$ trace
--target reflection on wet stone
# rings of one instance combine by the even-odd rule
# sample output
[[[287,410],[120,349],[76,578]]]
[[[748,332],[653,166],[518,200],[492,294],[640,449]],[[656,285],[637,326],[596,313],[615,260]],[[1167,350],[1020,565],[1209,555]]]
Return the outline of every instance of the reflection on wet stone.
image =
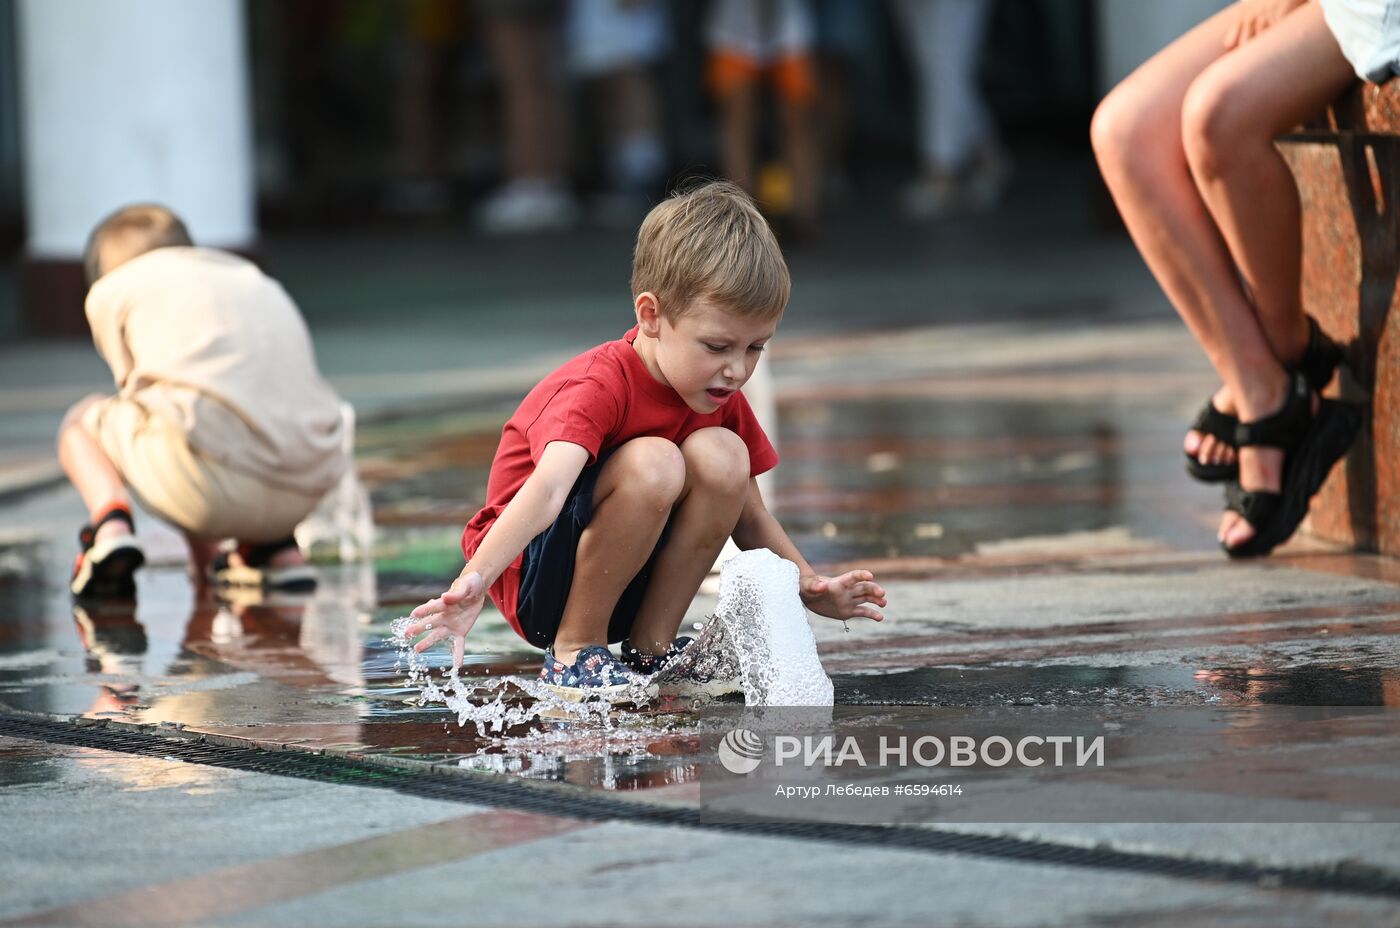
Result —
[[[974,342],[943,346],[936,331],[871,335],[863,364],[841,339],[797,338],[775,350],[782,407],[775,509],[814,563],[871,566],[891,588],[889,620],[881,626],[811,621],[838,708],[874,714],[889,706],[970,710],[1142,712],[1219,707],[1400,706],[1400,572],[1391,560],[1337,552],[1302,540],[1263,565],[1225,565],[1213,549],[1210,526],[1218,503],[1180,476],[1178,394],[1192,396],[1210,380],[1171,356],[1177,330],[1153,323],[1103,337],[1079,330],[1055,334],[1050,348],[1012,344],[985,360]],[[490,610],[474,629],[459,681],[471,715],[499,717],[502,726],[458,724],[458,713],[421,700],[391,639],[391,622],[436,593],[460,566],[459,527],[479,503],[499,429],[514,403],[495,400],[468,413],[401,415],[359,425],[360,471],[373,496],[379,531],[375,565],[326,565],[316,595],[275,600],[198,598],[175,563],[145,570],[136,603],[71,604],[63,590],[69,540],[0,542],[0,708],[174,726],[268,746],[385,755],[528,779],[543,778],[617,791],[686,789],[714,774],[720,719],[742,699],[702,704],[678,700],[586,717],[540,718],[528,687],[541,662]],[[446,653],[425,654],[427,678],[445,683]],[[43,770],[14,755],[6,777],[41,777]],[[713,592],[698,598],[688,622],[714,611]]]

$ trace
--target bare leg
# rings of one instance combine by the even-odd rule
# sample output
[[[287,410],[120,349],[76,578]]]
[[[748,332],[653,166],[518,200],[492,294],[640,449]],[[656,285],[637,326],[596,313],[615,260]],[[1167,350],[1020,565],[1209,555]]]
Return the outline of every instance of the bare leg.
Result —
[[[1286,359],[1298,358],[1306,346],[1308,332],[1300,294],[1301,220],[1298,193],[1292,174],[1273,142],[1277,136],[1319,112],[1357,78],[1324,22],[1319,4],[1305,5],[1244,46],[1210,66],[1192,86],[1184,103],[1183,128],[1184,143],[1195,182],[1247,285],[1276,356]]]
[[[755,192],[754,171],[754,126],[757,104],[756,86],[752,83],[745,83],[730,90],[720,101],[722,136],[722,165],[725,175],[751,195]]]
[[[685,485],[677,505],[667,544],[659,556],[629,637],[631,644],[643,653],[662,654],[670,646],[698,589],[734,529],[746,500],[749,483],[749,458],[747,448],[737,434],[724,428],[706,428],[693,433],[681,445],[686,471]]]
[[[83,429],[81,422],[82,415],[94,403],[105,398],[98,395],[89,395],[69,409],[61,424],[57,441],[58,456],[62,469],[78,491],[91,518],[115,503],[131,508],[130,497],[121,475],[96,440]],[[98,531],[95,540],[99,542],[131,534],[130,526],[119,520],[112,520]]]
[[[564,175],[564,107],[561,89],[551,64],[556,58],[552,20],[523,17],[502,16],[491,20],[489,34],[502,79],[507,157],[507,175],[510,180],[529,178],[559,181]]]
[[[650,192],[650,187],[660,180],[665,164],[660,128],[661,122],[661,103],[655,82],[649,70],[639,66],[617,71],[606,78],[608,137],[608,158],[609,180],[616,191],[627,193]]]
[[[1272,142],[1278,135],[1318,112],[1356,79],[1326,24],[1319,4],[1301,6],[1271,28],[1207,68],[1188,90],[1183,109],[1183,140],[1195,182],[1250,291],[1261,327],[1276,357],[1294,360],[1304,352],[1308,332],[1301,302],[1301,221],[1298,194],[1292,174]],[[1246,489],[1278,489],[1282,463],[1281,451],[1245,447],[1240,451],[1241,483]],[[1235,513],[1227,513],[1220,532],[1228,546],[1245,541],[1253,532]],[[1238,405],[1246,421],[1274,411],[1282,401],[1281,392],[1270,405],[1262,393],[1258,404],[1241,395]]]
[[[1101,170],[1134,241],[1164,291],[1229,387],[1239,382],[1239,360],[1227,357],[1224,345],[1231,344],[1256,353],[1251,362],[1268,367],[1272,358],[1237,276],[1231,256],[1193,182],[1181,135],[1183,102],[1193,80],[1225,53],[1224,38],[1238,12],[1228,8],[1181,37],[1130,75],[1098,106],[1091,132]],[[1200,434],[1190,433],[1185,449],[1207,463],[1220,463],[1214,448],[1202,446]]]
[[[638,438],[620,447],[605,463],[595,486],[593,517],[580,538],[568,600],[552,646],[555,659],[571,664],[580,649],[592,645],[606,645],[609,620],[620,596],[650,556],[685,484],[685,461],[678,447],[661,438]]]
[[[794,214],[810,233],[817,222],[819,207],[820,157],[814,106],[809,102],[796,103],[785,100],[779,106],[783,130],[783,149],[792,174]]]
[[[1223,38],[1237,12],[1229,9],[1203,23],[1148,62],[1119,86],[1101,105],[1094,119],[1093,140],[1104,176],[1134,240],[1157,279],[1221,377],[1239,415],[1250,421],[1274,412],[1281,403],[1286,385],[1284,371],[1237,275],[1234,260],[1191,176],[1182,134],[1184,100],[1193,82],[1224,53]],[[1252,489],[1278,486],[1278,452],[1260,451],[1242,476]],[[1202,460],[1223,461],[1217,449],[1201,447]],[[1253,41],[1263,43],[1283,22]],[[1293,80],[1307,79],[1300,68]],[[1222,539],[1230,526],[1222,523]]]

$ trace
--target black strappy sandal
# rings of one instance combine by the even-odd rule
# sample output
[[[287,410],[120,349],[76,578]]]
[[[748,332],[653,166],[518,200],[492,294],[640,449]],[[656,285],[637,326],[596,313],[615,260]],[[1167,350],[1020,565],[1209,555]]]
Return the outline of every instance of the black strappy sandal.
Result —
[[[83,526],[79,533],[81,550],[76,559],[69,588],[75,597],[112,597],[129,598],[135,595],[135,573],[144,563],[144,554],[134,535],[134,522],[130,510],[121,504],[108,507],[91,523]],[[97,532],[111,521],[124,521],[133,534],[98,543],[96,539]]]
[[[1321,400],[1316,414],[1311,409],[1312,392],[1305,374],[1293,373],[1288,395],[1282,408],[1271,416],[1237,426],[1235,438],[1236,447],[1261,446],[1280,448],[1286,453],[1280,492],[1244,490],[1235,479],[1226,488],[1227,509],[1240,514],[1256,530],[1252,537],[1236,547],[1221,546],[1232,559],[1266,555],[1291,537],[1307,513],[1312,496],[1316,493],[1337,461],[1348,451],[1359,430],[1362,418],[1357,407],[1331,400]]]
[[[1326,387],[1343,358],[1343,349],[1323,331],[1313,317],[1308,316],[1309,330],[1309,341],[1304,353],[1296,363],[1288,366],[1289,371],[1302,374],[1314,391],[1320,391]],[[1235,430],[1239,423],[1236,417],[1222,412],[1213,406],[1213,397],[1204,404],[1190,428],[1234,448],[1238,447],[1235,441]],[[1222,464],[1205,464],[1200,462],[1197,456],[1183,452],[1187,460],[1186,469],[1192,478],[1205,483],[1219,483],[1234,479],[1238,473],[1238,460]]]

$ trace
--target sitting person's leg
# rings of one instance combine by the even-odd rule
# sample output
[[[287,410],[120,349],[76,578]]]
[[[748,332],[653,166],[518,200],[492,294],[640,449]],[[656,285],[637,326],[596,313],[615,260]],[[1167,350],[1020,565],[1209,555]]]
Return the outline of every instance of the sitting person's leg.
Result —
[[[629,636],[630,645],[643,654],[659,655],[667,653],[701,584],[732,533],[742,511],[749,489],[749,454],[745,443],[731,430],[716,427],[701,429],[690,436],[680,445],[685,463],[685,485],[677,502],[666,544],[660,551],[651,572],[651,580],[640,603]]]
[[[1264,59],[1279,53],[1287,59],[1286,77],[1275,71],[1263,82],[1289,102],[1272,104],[1269,120],[1294,119],[1299,102],[1318,108],[1317,95],[1335,84],[1336,72],[1321,63],[1337,53],[1317,18],[1299,11],[1255,37],[1240,50],[1225,53],[1225,37],[1242,9],[1239,5],[1206,21],[1135,72],[1102,103],[1094,119],[1093,140],[1105,178],[1136,244],[1176,309],[1196,337],[1225,385],[1216,398],[1237,407],[1244,421],[1261,422],[1278,410],[1290,382],[1245,288],[1224,237],[1194,180],[1184,138],[1186,99],[1192,85],[1221,58],[1244,54],[1257,42],[1254,53]],[[1271,519],[1269,538],[1286,537],[1283,523],[1305,511],[1307,496],[1299,488],[1326,475],[1324,464],[1346,440],[1349,416],[1329,409],[1327,427],[1311,437],[1308,453],[1294,456],[1309,479],[1291,481],[1286,516]],[[1278,483],[1277,463],[1282,453],[1267,448],[1296,447],[1310,431],[1305,421],[1286,443],[1279,440],[1280,429],[1255,428],[1249,434],[1261,446],[1253,451],[1244,489],[1268,491]],[[1188,435],[1187,452],[1235,474],[1232,447]],[[1221,540],[1230,550],[1251,533],[1232,518],[1221,522]],[[1247,507],[1237,486],[1232,506]],[[1310,421],[1313,412],[1304,407],[1302,416]],[[1297,55],[1309,59],[1310,65],[1300,65]]]
[[[1184,100],[1193,83],[1209,67],[1227,54],[1225,39],[1242,10],[1238,4],[1206,20],[1152,58],[1117,86],[1100,105],[1093,120],[1092,139],[1102,173],[1131,235],[1148,266],[1227,384],[1238,377],[1238,360],[1226,356],[1223,345],[1234,344],[1273,356],[1262,336],[1228,249],[1192,178],[1182,134]],[[1185,449],[1205,464],[1220,465],[1230,460],[1227,449],[1202,440],[1202,434],[1188,434]],[[1269,365],[1266,357],[1246,358],[1247,363]]]
[[[1310,329],[1301,304],[1301,221],[1298,194],[1291,172],[1273,144],[1277,136],[1319,112],[1356,78],[1326,25],[1318,3],[1300,7],[1238,49],[1209,66],[1191,86],[1183,107],[1183,141],[1195,183],[1249,291],[1261,335],[1275,358],[1296,362],[1308,348]],[[1275,364],[1239,364],[1240,383],[1227,383],[1230,395],[1223,404],[1234,407],[1243,421],[1256,421],[1281,409],[1290,383]],[[1283,451],[1270,446],[1240,449],[1240,484],[1244,489],[1278,491],[1282,479]],[[1221,539],[1232,549],[1247,540],[1255,531],[1236,513],[1227,512],[1220,529]],[[1229,461],[1233,449],[1207,437],[1207,455]],[[1257,346],[1224,342],[1215,351],[1259,355]]]

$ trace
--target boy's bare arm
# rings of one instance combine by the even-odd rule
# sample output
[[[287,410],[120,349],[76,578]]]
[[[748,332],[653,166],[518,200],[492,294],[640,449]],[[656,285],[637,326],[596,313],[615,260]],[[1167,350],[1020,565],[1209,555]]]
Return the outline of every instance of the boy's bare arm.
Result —
[[[558,440],[547,445],[534,471],[502,512],[472,557],[445,593],[413,609],[411,616],[415,621],[404,630],[409,638],[428,632],[414,647],[421,652],[450,636],[453,640],[453,667],[461,664],[465,636],[474,625],[485,603],[486,591],[534,538],[550,526],[559,515],[571,489],[588,460],[589,452],[581,446]]]
[[[800,594],[806,607],[817,614],[842,620],[857,617],[866,617],[880,622],[884,615],[876,608],[887,605],[884,589],[875,582],[874,574],[866,570],[854,570],[835,577],[818,575],[766,507],[756,480],[751,478],[747,499],[732,536],[735,543],[741,550],[766,548],[797,565],[800,577]]]

